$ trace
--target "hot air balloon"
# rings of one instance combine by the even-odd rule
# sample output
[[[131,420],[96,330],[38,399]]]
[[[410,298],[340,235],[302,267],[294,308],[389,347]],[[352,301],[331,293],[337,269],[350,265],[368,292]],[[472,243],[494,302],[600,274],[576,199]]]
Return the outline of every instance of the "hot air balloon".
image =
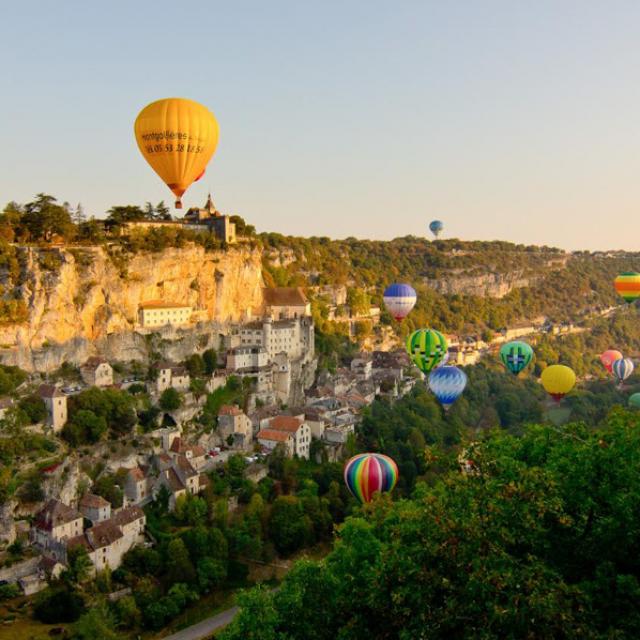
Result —
[[[467,383],[467,376],[462,370],[454,366],[441,366],[436,368],[430,373],[428,381],[428,386],[445,409],[449,408],[451,404],[457,400],[463,392]]]
[[[541,381],[544,388],[547,392],[556,402],[560,402],[563,397],[572,390],[575,385],[576,379],[574,371],[570,368],[564,365],[555,364],[547,367],[541,374]]]
[[[386,288],[383,295],[383,300],[386,307],[392,316],[398,321],[402,320],[408,315],[415,305],[417,300],[417,295],[414,289],[409,284],[399,284],[395,283]]]
[[[422,373],[428,373],[443,359],[448,347],[446,339],[443,334],[435,330],[429,329],[421,329],[414,332],[407,338],[406,347],[408,354],[412,361]]]
[[[530,364],[533,357],[533,350],[531,346],[525,342],[521,341],[513,341],[503,345],[500,350],[500,357],[505,367],[512,373],[517,375]]]
[[[430,230],[436,238],[440,236],[439,235],[443,229],[443,223],[439,220],[433,220],[429,225]]]
[[[634,369],[634,364],[632,360],[628,358],[622,358],[613,362],[612,368],[612,372],[619,382],[621,384],[625,380],[633,373]]]
[[[634,393],[629,397],[628,401],[628,405],[633,408],[640,409],[640,393]]]
[[[615,288],[618,294],[622,296],[625,301],[629,303],[634,302],[640,295],[640,274],[635,272],[626,272],[617,276],[614,281]]]
[[[623,354],[619,351],[610,349],[604,352],[599,356],[602,363],[609,373],[612,373],[612,366],[615,361],[623,358]]]
[[[134,126],[136,141],[143,156],[177,198],[175,205],[178,210],[182,208],[181,197],[193,182],[202,175],[217,146],[219,134],[218,124],[212,113],[204,106],[196,102],[181,98],[167,98],[149,104],[138,114]]]
[[[375,453],[364,453],[352,457],[346,464],[344,470],[344,479],[347,486],[352,495],[359,500],[367,503],[371,501],[375,492],[391,492],[398,481],[398,469],[394,460],[386,455]]]

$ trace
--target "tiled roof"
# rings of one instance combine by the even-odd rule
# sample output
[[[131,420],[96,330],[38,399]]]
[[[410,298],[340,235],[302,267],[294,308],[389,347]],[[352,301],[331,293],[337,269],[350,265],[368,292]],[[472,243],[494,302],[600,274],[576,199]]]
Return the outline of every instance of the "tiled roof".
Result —
[[[166,479],[169,486],[172,492],[180,491],[186,489],[183,483],[173,468],[170,468],[163,471],[163,474]]]
[[[278,287],[276,288],[264,288],[264,298],[267,305],[274,306],[305,306],[308,304],[308,300],[301,287]]]
[[[136,466],[127,470],[130,477],[131,477],[136,481],[141,481],[145,479],[145,474],[143,470],[140,466]]]
[[[36,516],[34,522],[34,526],[42,530],[50,531],[55,527],[71,522],[82,517],[76,510],[55,499],[50,499],[43,508]]]
[[[79,504],[80,508],[102,508],[110,506],[110,503],[101,496],[95,494],[87,493],[81,499]]]
[[[94,550],[110,546],[124,536],[119,526],[112,519],[96,524],[85,531],[84,534],[71,538],[67,544],[68,548],[79,545],[83,546],[89,550]]]
[[[257,439],[268,440],[279,442],[285,442],[291,437],[289,432],[284,431],[280,431],[268,429],[262,429],[257,435]]]
[[[101,357],[97,356],[91,356],[82,366],[82,368],[93,369],[95,370],[99,365],[104,364],[108,364],[107,360]]]
[[[38,392],[39,396],[45,398],[64,397],[64,394],[54,385],[43,384],[39,387]]]
[[[197,473],[187,458],[183,455],[177,455],[175,461],[176,465],[182,472],[186,474],[187,477],[190,477],[197,474]]]
[[[223,415],[237,416],[242,415],[243,411],[236,405],[222,405],[219,410],[218,416]]]
[[[295,433],[299,429],[303,422],[300,418],[280,415],[275,417],[268,423],[271,430],[285,431],[291,433]]]
[[[135,521],[145,516],[144,511],[140,507],[136,506],[131,506],[120,509],[112,518],[118,525],[123,526]]]

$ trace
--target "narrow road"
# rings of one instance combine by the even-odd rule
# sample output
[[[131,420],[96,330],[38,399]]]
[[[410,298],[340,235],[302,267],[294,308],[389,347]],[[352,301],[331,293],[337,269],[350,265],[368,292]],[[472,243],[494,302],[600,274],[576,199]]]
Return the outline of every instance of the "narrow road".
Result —
[[[230,623],[233,619],[238,611],[238,607],[235,606],[218,614],[193,625],[164,638],[163,640],[203,640]]]

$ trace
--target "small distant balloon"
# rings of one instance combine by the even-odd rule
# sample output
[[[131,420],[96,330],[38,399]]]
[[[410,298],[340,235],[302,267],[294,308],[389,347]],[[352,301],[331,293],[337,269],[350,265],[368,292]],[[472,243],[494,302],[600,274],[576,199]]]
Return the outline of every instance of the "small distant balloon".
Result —
[[[440,220],[433,220],[429,225],[430,230],[436,238],[438,238],[443,229],[444,225],[443,224]]]
[[[398,321],[403,320],[415,306],[417,299],[416,291],[410,285],[394,283],[385,289],[383,296],[383,300],[386,307],[390,314]]]
[[[604,352],[599,356],[602,363],[608,372],[612,374],[612,366],[615,361],[623,358],[623,354],[617,350],[610,349]]]
[[[640,295],[640,274],[636,272],[624,272],[616,277],[614,281],[614,285],[617,292],[626,302],[631,303],[635,301]]]
[[[633,361],[628,358],[622,358],[613,362],[612,371],[617,380],[621,383],[629,377],[633,372],[635,367]]]
[[[560,402],[563,397],[572,390],[575,385],[576,379],[575,373],[570,367],[563,365],[555,364],[547,367],[541,374],[541,382],[544,388],[547,392],[556,402]]]
[[[530,364],[533,357],[533,349],[528,343],[521,341],[511,341],[500,348],[500,357],[505,367],[512,373],[517,375]]]
[[[435,396],[442,405],[446,409],[458,399],[462,395],[467,383],[467,376],[462,370],[454,366],[441,366],[436,368],[430,373],[428,382],[429,387]]]
[[[412,361],[422,373],[427,374],[439,364],[444,358],[448,348],[446,339],[442,333],[432,329],[419,329],[408,336],[406,344],[407,353]]]
[[[397,483],[398,477],[398,469],[394,460],[386,455],[375,453],[364,453],[352,457],[346,464],[344,470],[344,478],[346,486],[355,498],[364,503],[370,502],[375,492],[391,492]]]

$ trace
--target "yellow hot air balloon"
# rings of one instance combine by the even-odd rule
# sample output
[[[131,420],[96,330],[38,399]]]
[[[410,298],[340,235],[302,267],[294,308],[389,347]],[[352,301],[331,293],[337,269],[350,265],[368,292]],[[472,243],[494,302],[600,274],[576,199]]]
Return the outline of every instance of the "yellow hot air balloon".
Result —
[[[547,367],[541,374],[541,381],[544,388],[555,401],[558,402],[575,387],[576,377],[574,371],[568,366],[555,364]]]
[[[216,148],[219,136],[219,128],[216,118],[206,107],[194,101],[182,98],[167,98],[150,103],[138,114],[134,126],[136,140],[141,153],[154,170],[177,197],[175,205],[178,210],[182,208],[181,197],[192,183],[202,175]]]

